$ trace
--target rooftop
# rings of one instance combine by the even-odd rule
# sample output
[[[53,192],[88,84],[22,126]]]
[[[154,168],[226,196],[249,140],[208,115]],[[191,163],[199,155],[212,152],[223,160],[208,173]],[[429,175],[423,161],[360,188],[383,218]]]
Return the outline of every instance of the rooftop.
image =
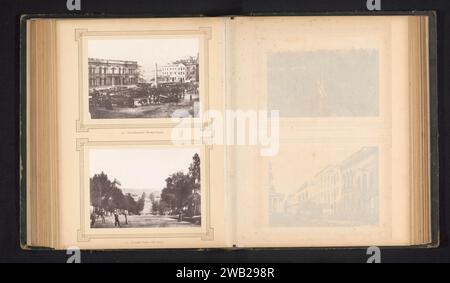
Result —
[[[88,58],[89,63],[94,63],[111,64],[122,64],[137,65],[137,61],[118,60],[103,59],[97,58]]]

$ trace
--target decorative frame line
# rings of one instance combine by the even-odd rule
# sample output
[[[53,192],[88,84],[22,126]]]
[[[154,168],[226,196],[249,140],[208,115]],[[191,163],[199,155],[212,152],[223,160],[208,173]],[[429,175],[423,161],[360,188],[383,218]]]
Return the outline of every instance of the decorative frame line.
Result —
[[[205,220],[205,228],[201,227],[203,231],[199,233],[153,233],[131,234],[88,234],[86,230],[87,225],[86,220],[87,207],[86,206],[86,191],[85,182],[86,178],[85,155],[86,153],[85,146],[119,146],[128,145],[133,146],[172,145],[167,141],[131,141],[127,142],[121,141],[90,141],[86,138],[80,138],[76,140],[76,149],[79,153],[80,195],[80,228],[77,232],[77,238],[78,242],[89,242],[93,239],[130,239],[153,238],[198,238],[204,241],[214,241],[214,229],[211,225],[211,215],[210,172],[211,163],[210,162],[210,151],[212,150],[212,146],[197,144],[194,146],[205,146],[205,155],[201,157],[205,165],[205,172],[204,176],[206,185],[204,191],[202,187],[202,194],[205,194],[205,199],[206,213],[204,218],[202,215],[202,224]]]
[[[170,118],[155,118],[158,120],[166,120],[168,121],[159,122],[123,123],[93,123],[85,121],[85,110],[86,83],[84,79],[87,70],[84,68],[85,58],[84,46],[86,38],[90,37],[127,36],[184,36],[189,35],[196,36],[200,36],[201,43],[198,47],[203,46],[203,54],[201,54],[203,61],[199,66],[200,70],[204,70],[204,76],[200,78],[200,82],[203,86],[200,91],[203,89],[205,95],[200,95],[200,105],[204,100],[204,110],[209,110],[209,96],[210,92],[209,87],[209,42],[212,38],[212,31],[211,27],[200,27],[196,30],[156,30],[134,31],[90,31],[87,29],[75,29],[75,40],[78,44],[78,81],[79,103],[79,117],[76,123],[76,132],[87,132],[91,129],[117,129],[140,128],[172,128],[179,125]],[[193,127],[197,126],[201,127],[201,123],[198,122],[198,118],[194,118]],[[148,121],[153,118],[147,118]],[[111,119],[102,119],[106,121]]]

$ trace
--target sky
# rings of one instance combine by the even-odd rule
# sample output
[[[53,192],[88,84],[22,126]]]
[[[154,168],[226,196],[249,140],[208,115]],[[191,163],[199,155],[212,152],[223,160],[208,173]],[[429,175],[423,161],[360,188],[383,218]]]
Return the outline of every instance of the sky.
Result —
[[[195,38],[175,38],[173,39],[97,39],[88,41],[88,57],[91,58],[105,59],[122,60],[137,61],[144,71],[144,77],[148,79],[154,76],[153,71],[155,68],[155,64],[162,65],[166,65],[174,61],[192,56],[197,56],[199,48],[199,40]]]
[[[110,180],[117,179],[122,184],[121,188],[125,189],[146,190],[162,190],[165,185],[165,179],[170,175],[179,171],[187,173],[193,157],[195,153],[199,154],[199,150],[194,148],[166,149],[146,149],[141,148],[137,149],[91,149],[89,157],[90,159],[90,177],[103,172],[108,175]]]
[[[304,183],[312,180],[314,176],[322,170],[329,166],[336,165],[350,157],[354,153],[362,148],[357,146],[339,147],[325,146],[322,144],[303,146],[297,145],[285,145],[280,147],[280,151],[277,156],[269,158],[272,168],[273,184],[276,191],[285,194],[289,194],[298,190]]]

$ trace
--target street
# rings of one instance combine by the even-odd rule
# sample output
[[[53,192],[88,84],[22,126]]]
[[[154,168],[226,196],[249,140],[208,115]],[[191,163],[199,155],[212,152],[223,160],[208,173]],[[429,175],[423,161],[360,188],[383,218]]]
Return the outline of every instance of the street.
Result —
[[[198,99],[198,95],[194,96],[195,99],[192,101],[189,100],[189,95],[186,95],[184,100],[177,103],[170,103],[154,105],[149,105],[134,107],[136,108],[126,107],[121,108],[116,106],[113,110],[109,110],[104,107],[90,105],[91,119],[113,119],[136,118],[170,118],[174,117],[174,113],[184,110],[189,115],[196,117],[198,116],[199,106]]]
[[[155,216],[157,215],[138,215],[128,216],[128,226],[125,222],[125,216],[119,215],[121,228],[153,228],[184,227],[198,227],[200,226],[189,222],[183,221],[178,223],[178,219],[163,215]],[[98,218],[92,228],[114,228],[114,216],[109,216],[105,217],[104,225],[101,218]]]
[[[360,221],[354,220],[350,220],[336,219],[332,217],[302,216],[298,215],[284,214],[274,214],[269,216],[270,225],[276,227],[351,227],[365,225]]]

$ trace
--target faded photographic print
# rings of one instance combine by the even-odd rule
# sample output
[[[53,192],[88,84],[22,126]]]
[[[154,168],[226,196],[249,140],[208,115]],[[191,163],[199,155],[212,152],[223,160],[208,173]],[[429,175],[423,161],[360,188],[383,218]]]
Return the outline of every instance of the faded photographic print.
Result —
[[[352,50],[348,51],[324,51],[273,53],[268,58],[268,109],[273,110],[280,110],[280,117],[373,117],[379,115],[379,56],[377,50]]]
[[[94,149],[90,151],[90,228],[152,228],[175,227],[201,227],[201,196],[200,151],[196,149],[150,149],[140,148],[138,149]]]
[[[360,147],[362,148],[321,149],[291,153],[289,158],[297,158],[303,160],[299,166],[289,169],[282,165],[288,157],[282,157],[269,163],[269,213],[270,225],[276,227],[349,227],[378,225],[379,219],[379,152],[378,147]]]
[[[161,118],[175,118],[198,117],[200,99],[199,94],[199,40],[194,38],[155,38],[151,39],[122,39],[88,40],[89,110],[91,119]]]

